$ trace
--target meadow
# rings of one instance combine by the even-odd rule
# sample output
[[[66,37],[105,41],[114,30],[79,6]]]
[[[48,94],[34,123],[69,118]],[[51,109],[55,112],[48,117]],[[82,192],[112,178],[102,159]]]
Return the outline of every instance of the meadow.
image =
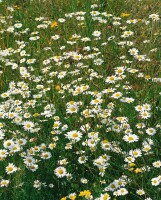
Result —
[[[161,0],[155,0],[9,0],[0,0],[0,7],[0,200],[161,200],[161,30]]]

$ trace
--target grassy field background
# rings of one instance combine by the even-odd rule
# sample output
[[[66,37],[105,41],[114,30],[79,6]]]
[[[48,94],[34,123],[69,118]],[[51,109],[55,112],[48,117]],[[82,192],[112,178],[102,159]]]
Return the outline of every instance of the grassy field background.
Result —
[[[161,34],[161,22],[160,18],[161,8],[161,0],[156,0],[42,0],[1,0],[0,5],[0,136],[0,200],[73,200],[77,199],[112,200],[161,200],[161,176],[160,172],[161,166],[161,150],[160,146],[161,134]]]

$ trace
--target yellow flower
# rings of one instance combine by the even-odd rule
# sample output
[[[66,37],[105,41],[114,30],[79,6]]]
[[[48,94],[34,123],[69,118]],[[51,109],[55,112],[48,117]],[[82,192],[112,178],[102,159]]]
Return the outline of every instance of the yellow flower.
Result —
[[[34,113],[33,116],[35,117],[37,117],[41,114],[37,113]]]
[[[127,170],[132,171],[134,170],[134,168],[130,168]]]
[[[142,169],[140,168],[136,168],[135,173],[141,173],[142,171]]]
[[[92,193],[88,190],[83,190],[85,191],[80,192],[79,196],[83,196],[81,197],[86,196],[84,197],[89,198],[91,194]]]
[[[75,200],[77,198],[75,197],[77,196],[73,195],[69,197],[71,200]]]
[[[19,10],[21,7],[17,5],[13,6],[15,9]]]
[[[142,22],[142,19],[138,19],[137,18],[138,22]]]
[[[150,75],[145,75],[145,79],[147,79],[147,80],[151,78]]]
[[[102,141],[102,143],[106,143],[110,142],[106,139]]]
[[[103,200],[109,200],[110,198],[109,194],[107,193],[105,193],[103,197]]]
[[[55,88],[56,90],[60,90],[61,88],[58,84]]]
[[[135,163],[130,163],[129,166],[131,167],[135,166]]]
[[[121,13],[121,17],[127,17],[131,15],[127,13]]]
[[[66,200],[66,197],[63,197],[59,200]]]
[[[59,26],[57,25],[59,24],[55,21],[53,21],[50,26],[52,28]]]

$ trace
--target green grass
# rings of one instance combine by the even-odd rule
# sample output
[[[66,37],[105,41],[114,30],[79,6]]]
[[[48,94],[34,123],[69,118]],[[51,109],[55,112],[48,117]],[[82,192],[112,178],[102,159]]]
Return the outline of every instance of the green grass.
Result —
[[[109,199],[132,200],[142,199],[147,200],[154,199],[161,200],[160,184],[161,150],[160,152],[161,126],[161,64],[160,60],[161,54],[160,42],[161,38],[160,30],[161,24],[159,19],[161,4],[160,0],[128,0],[124,1],[120,0],[115,1],[111,0],[72,0],[68,1],[64,0],[29,0],[4,0],[0,4],[0,89],[1,93],[0,100],[0,199],[9,200],[63,200],[86,199],[105,200]],[[55,172],[61,167],[67,172],[60,171],[59,175]],[[9,164],[14,164],[15,171],[8,168]],[[150,18],[152,14],[156,14],[156,21]],[[125,31],[130,31],[132,36],[127,36]],[[60,36],[55,40],[51,37],[56,35]],[[133,47],[136,55],[130,53]],[[19,22],[21,27],[15,27]],[[148,116],[143,116],[144,110]],[[152,181],[157,178],[157,183]],[[94,31],[98,31],[99,37]],[[83,41],[85,37],[89,41]],[[26,156],[29,160],[27,165]],[[115,188],[109,187],[114,184]],[[127,139],[128,134],[132,135]],[[135,151],[138,155],[133,155]],[[45,157],[46,152],[49,157]],[[35,36],[39,36],[36,40]]]

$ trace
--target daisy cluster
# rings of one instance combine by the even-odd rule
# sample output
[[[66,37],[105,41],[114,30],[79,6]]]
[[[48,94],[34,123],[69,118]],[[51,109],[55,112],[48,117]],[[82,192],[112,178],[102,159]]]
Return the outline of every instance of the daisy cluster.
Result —
[[[115,17],[114,13],[101,12],[99,3],[91,4],[90,11],[82,11],[67,13],[55,20],[49,17],[39,16],[35,17],[31,27],[15,19],[14,13],[19,11],[13,7],[6,7],[6,15],[0,17],[1,28],[0,35],[2,43],[0,50],[1,69],[0,73],[1,77],[0,112],[0,163],[2,167],[0,174],[0,185],[2,193],[17,188],[24,188],[28,185],[36,192],[47,191],[58,199],[65,200],[84,199],[107,200],[115,198],[137,199],[152,200],[160,193],[161,173],[160,146],[159,142],[161,124],[159,118],[161,109],[159,100],[160,94],[159,87],[161,80],[158,76],[156,58],[159,53],[156,41],[158,36],[157,29],[160,19],[159,14],[150,14],[141,19],[133,18],[127,12]],[[67,26],[71,31],[66,31]],[[147,34],[143,35],[145,29]]]

